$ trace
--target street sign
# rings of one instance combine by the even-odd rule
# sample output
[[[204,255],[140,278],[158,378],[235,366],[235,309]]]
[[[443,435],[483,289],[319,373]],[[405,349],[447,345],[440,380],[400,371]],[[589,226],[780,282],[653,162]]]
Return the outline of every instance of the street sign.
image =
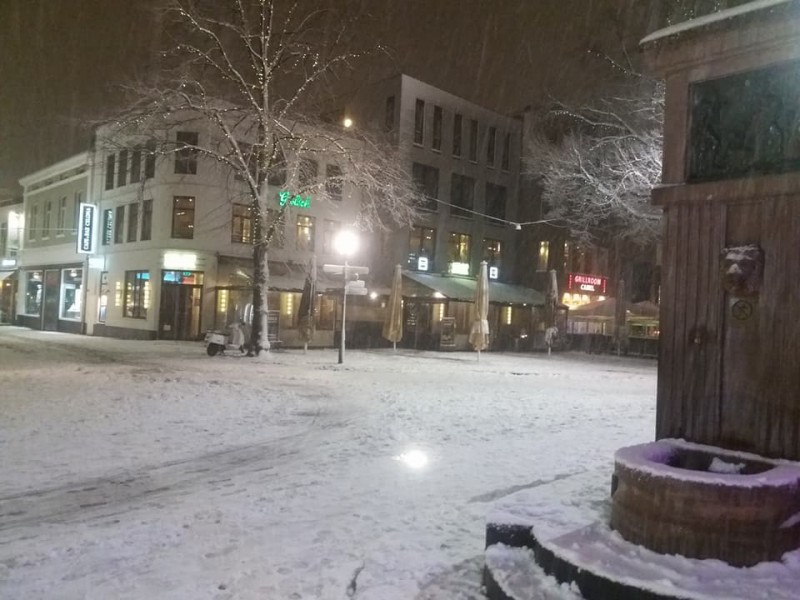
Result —
[[[326,264],[322,266],[324,273],[341,275],[344,271],[344,265]],[[369,267],[347,265],[347,272],[349,274],[356,275],[369,274]]]
[[[348,288],[364,288],[365,286],[365,280],[355,280],[351,281],[348,281],[346,285],[347,285]]]
[[[347,287],[346,291],[347,295],[366,295],[369,291],[365,288],[353,288]]]

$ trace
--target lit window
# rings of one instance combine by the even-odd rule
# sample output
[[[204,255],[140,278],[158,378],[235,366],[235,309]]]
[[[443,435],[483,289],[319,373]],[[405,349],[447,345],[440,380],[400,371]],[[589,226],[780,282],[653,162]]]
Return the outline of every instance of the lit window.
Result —
[[[61,303],[60,318],[68,320],[80,320],[81,316],[82,292],[82,269],[62,269],[61,294]]]
[[[189,239],[193,239],[195,207],[195,198],[191,197],[175,196],[173,202],[172,238]]]
[[[537,260],[537,264],[536,271],[545,271],[548,269],[549,255],[549,249],[550,241],[540,241],[539,246],[539,250]]]
[[[314,241],[314,226],[315,218],[308,216],[302,215],[297,217],[296,230],[296,249],[302,251],[314,251],[315,246]]]
[[[253,207],[243,204],[233,204],[232,213],[232,226],[231,241],[235,243],[253,244]]]
[[[125,277],[124,300],[124,317],[146,319],[149,305],[150,287],[150,277],[148,271],[125,271]]]
[[[467,234],[453,232],[449,234],[448,245],[448,259],[451,263],[455,262],[468,264],[470,262],[471,236]]]

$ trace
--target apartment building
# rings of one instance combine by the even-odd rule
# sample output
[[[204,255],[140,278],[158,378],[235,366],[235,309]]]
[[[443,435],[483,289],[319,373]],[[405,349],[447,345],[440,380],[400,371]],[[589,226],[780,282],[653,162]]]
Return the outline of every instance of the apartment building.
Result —
[[[464,347],[471,322],[471,293],[481,260],[488,262],[490,279],[490,326],[503,347],[511,347],[514,338],[531,325],[531,306],[544,302],[540,293],[513,285],[516,254],[518,191],[520,170],[521,122],[517,119],[497,113],[406,75],[401,74],[368,87],[349,100],[344,113],[358,127],[381,132],[400,148],[407,162],[408,171],[427,199],[413,227],[387,235],[380,251],[377,272],[386,281],[394,265],[401,264],[404,270],[404,283],[411,299],[406,303],[407,342],[417,347],[438,348],[443,322],[454,321],[455,347]]]
[[[21,199],[4,194],[0,200],[0,324],[10,324],[15,321],[16,313],[16,301],[19,259],[20,241],[24,219],[23,203]]]
[[[87,300],[88,255],[79,253],[77,233],[80,208],[90,197],[90,154],[81,153],[38,171],[20,180],[23,190],[22,214],[16,213],[16,223],[23,223],[17,258],[19,277],[16,304],[16,322],[30,328],[75,333],[86,332],[85,311]]]

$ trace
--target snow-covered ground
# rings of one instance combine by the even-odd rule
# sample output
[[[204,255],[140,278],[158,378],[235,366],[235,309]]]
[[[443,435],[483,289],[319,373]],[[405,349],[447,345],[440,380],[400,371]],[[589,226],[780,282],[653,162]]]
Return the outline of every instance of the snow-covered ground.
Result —
[[[580,354],[524,355],[459,353],[347,352],[345,365],[336,365],[336,351],[284,351],[257,361],[236,357],[207,358],[201,343],[135,342],[0,328],[0,599],[244,599],[478,600],[486,516],[493,499],[595,470],[610,477],[615,449],[654,438],[656,363]]]

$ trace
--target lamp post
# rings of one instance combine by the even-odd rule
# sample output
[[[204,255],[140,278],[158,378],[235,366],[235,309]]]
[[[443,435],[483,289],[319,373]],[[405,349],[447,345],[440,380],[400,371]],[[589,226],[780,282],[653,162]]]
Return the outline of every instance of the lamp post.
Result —
[[[343,293],[341,330],[338,363],[343,363],[345,349],[346,327],[346,303],[349,277],[348,266],[348,258],[358,249],[359,239],[355,232],[348,230],[341,230],[336,236],[334,240],[334,249],[344,257],[343,276]]]

